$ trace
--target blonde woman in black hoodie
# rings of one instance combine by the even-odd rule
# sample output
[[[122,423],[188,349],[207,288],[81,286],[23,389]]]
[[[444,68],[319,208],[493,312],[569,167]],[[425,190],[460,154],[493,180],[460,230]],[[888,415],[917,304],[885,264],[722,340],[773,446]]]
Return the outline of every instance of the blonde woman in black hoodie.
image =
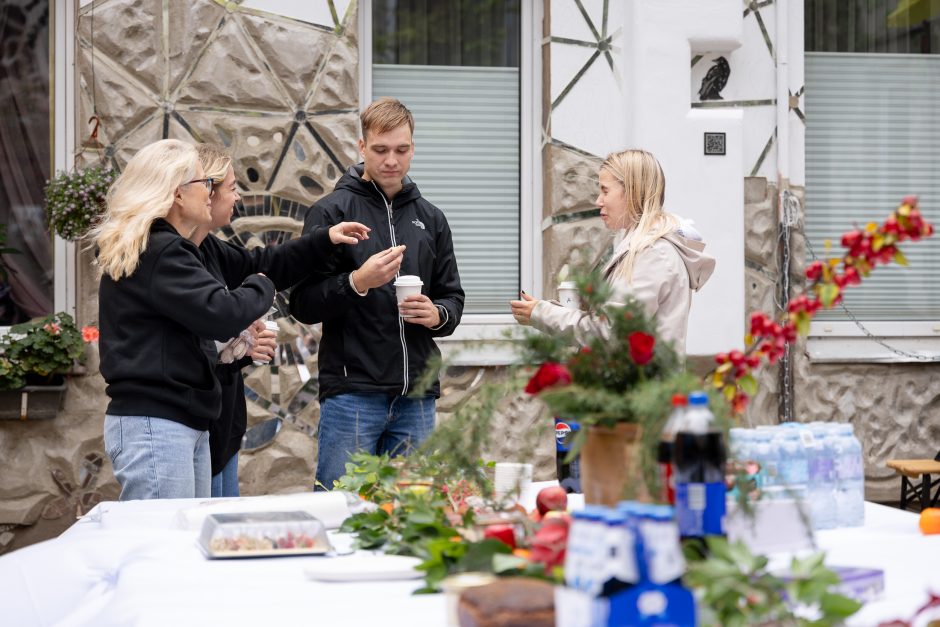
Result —
[[[100,343],[101,369],[110,399],[104,423],[105,445],[121,488],[121,500],[210,496],[209,424],[219,416],[220,390],[210,355],[216,353],[213,341],[231,338],[266,313],[274,301],[274,283],[262,274],[252,274],[231,290],[206,270],[199,248],[189,239],[198,228],[211,222],[210,203],[212,179],[205,176],[194,146],[175,140],[161,140],[142,149],[129,162],[108,193],[106,217],[93,235],[98,250]]]

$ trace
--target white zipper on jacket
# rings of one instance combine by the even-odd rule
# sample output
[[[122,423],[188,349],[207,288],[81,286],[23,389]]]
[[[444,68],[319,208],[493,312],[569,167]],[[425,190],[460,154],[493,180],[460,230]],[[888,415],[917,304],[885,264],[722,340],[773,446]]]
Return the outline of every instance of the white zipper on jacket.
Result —
[[[403,350],[403,381],[402,396],[407,395],[408,385],[408,371],[409,367],[408,358],[408,350],[405,336],[403,319],[398,314],[398,321],[401,345]],[[387,210],[387,219],[392,246],[397,246],[397,242],[394,231],[392,220],[393,215],[392,210],[392,201],[386,201],[385,195],[373,180],[373,185],[379,194],[383,201]],[[400,275],[396,272],[396,278]]]

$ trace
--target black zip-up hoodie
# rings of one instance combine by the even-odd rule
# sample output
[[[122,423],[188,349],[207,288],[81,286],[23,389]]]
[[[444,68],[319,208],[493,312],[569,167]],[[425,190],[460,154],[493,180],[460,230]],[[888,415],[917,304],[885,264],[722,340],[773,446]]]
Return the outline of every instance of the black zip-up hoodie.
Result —
[[[328,228],[323,227],[310,234],[275,245],[250,250],[221,240],[212,234],[208,234],[200,245],[206,266],[211,274],[230,288],[237,288],[249,275],[260,272],[273,281],[277,290],[284,290],[307,277],[313,267],[325,267],[336,249],[330,240]],[[251,356],[228,364],[217,364],[215,371],[221,386],[221,411],[219,419],[212,422],[209,430],[212,475],[217,475],[240,449],[241,441],[247,429],[247,414],[241,369],[252,363]]]
[[[336,395],[355,392],[372,392],[400,395],[408,394],[424,372],[430,358],[440,354],[433,338],[452,334],[462,315],[464,300],[449,226],[443,212],[422,197],[416,185],[406,177],[401,191],[391,200],[387,199],[376,184],[362,179],[363,165],[348,168],[332,193],[319,200],[306,215],[304,233],[320,225],[331,225],[344,221],[358,221],[372,228],[369,239],[337,252],[333,269],[328,273],[315,273],[291,291],[290,309],[293,316],[304,323],[323,322],[323,332],[319,350],[319,395],[321,400]],[[441,310],[442,324],[433,330],[421,325],[405,322],[399,316],[394,281],[359,296],[350,286],[349,275],[374,254],[393,246],[406,244],[400,275],[419,275],[424,283],[422,290]],[[429,392],[439,397],[439,382]]]
[[[249,277],[237,289],[229,290],[206,270],[200,250],[190,241],[180,236],[167,221],[160,219],[153,222],[145,249],[133,274],[115,281],[105,274],[99,286],[100,370],[107,384],[106,391],[111,400],[107,410],[108,415],[158,417],[174,421],[197,430],[206,430],[220,412],[220,387],[214,371],[215,363],[210,356],[216,353],[213,340],[224,341],[234,336],[268,311],[273,301],[274,287],[270,279],[256,274]]]

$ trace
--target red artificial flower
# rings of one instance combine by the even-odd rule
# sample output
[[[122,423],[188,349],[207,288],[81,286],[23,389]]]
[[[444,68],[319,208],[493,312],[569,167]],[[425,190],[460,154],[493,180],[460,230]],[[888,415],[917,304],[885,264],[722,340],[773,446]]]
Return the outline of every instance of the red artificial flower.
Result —
[[[631,359],[638,365],[643,366],[650,362],[654,354],[655,338],[651,335],[640,332],[635,332],[628,335],[629,348]]]
[[[571,374],[564,365],[554,362],[546,362],[541,365],[525,387],[525,392],[529,394],[537,394],[548,387],[571,384],[572,379]]]
[[[84,326],[81,330],[83,339],[86,343],[91,342],[98,341],[100,336],[99,330],[93,326]]]

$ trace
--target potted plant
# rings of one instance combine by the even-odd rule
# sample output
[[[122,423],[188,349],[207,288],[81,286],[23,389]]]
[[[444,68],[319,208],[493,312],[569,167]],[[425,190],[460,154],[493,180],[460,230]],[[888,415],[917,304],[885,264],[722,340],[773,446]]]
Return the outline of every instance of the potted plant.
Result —
[[[525,388],[526,393],[538,395],[555,415],[579,422],[582,426],[572,445],[573,453],[581,453],[581,485],[587,502],[613,504],[622,499],[627,485],[635,498],[643,498],[648,490],[656,490],[652,439],[658,436],[660,424],[669,408],[668,398],[675,392],[688,392],[701,387],[701,382],[684,372],[681,362],[672,346],[658,337],[654,321],[639,303],[631,299],[623,306],[608,305],[609,289],[598,272],[576,278],[582,304],[599,326],[604,322],[609,325],[610,333],[597,332],[585,347],[575,347],[569,338],[537,333],[527,334],[524,343],[524,361],[539,365]]]
[[[73,371],[76,364],[85,360],[84,344],[98,340],[98,329],[89,325],[78,330],[71,315],[61,312],[36,320],[12,326],[7,334],[0,339],[0,419],[41,419],[54,417],[59,409],[66,387],[65,376]]]
[[[92,167],[82,170],[59,173],[47,183],[44,191],[46,203],[46,214],[50,230],[67,240],[77,240],[84,236],[97,221],[104,209],[107,192],[116,177],[116,171],[101,167]]]

